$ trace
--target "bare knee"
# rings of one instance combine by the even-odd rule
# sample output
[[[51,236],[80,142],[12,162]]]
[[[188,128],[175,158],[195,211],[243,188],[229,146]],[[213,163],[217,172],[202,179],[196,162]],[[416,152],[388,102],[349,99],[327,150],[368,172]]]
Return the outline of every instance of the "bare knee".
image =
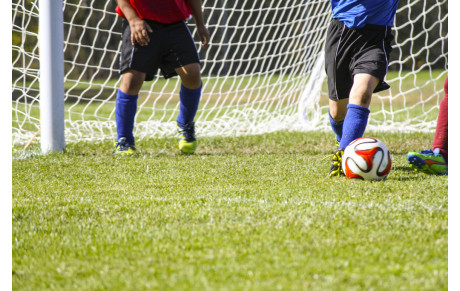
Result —
[[[127,70],[123,73],[121,81],[120,88],[121,91],[130,95],[137,95],[139,92],[142,86],[145,79],[146,74],[145,73],[133,70]]]
[[[200,73],[201,68],[200,64],[196,63],[186,65],[180,68],[176,69],[176,71],[180,77],[182,82],[183,86],[189,89],[196,89],[200,88],[202,83],[201,78],[201,71]]]
[[[334,120],[338,122],[344,120],[347,112],[347,109],[348,99],[343,99],[337,101],[329,100],[329,113]]]
[[[352,88],[350,92],[349,99],[350,103],[362,106],[368,108],[370,104],[372,97],[373,92],[380,80],[377,78],[368,74],[356,74],[354,77],[354,82]]]
[[[369,87],[362,84],[358,85],[360,86],[353,86],[351,91],[350,94],[350,103],[359,105],[368,108],[370,104],[372,98],[373,88],[369,88]]]

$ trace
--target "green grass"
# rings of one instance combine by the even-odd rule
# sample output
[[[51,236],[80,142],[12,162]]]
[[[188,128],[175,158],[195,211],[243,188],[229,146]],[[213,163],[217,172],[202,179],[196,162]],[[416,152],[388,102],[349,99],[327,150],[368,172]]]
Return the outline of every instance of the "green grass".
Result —
[[[367,133],[384,141],[392,152],[393,168],[385,182],[352,181],[342,177],[329,179],[326,174],[330,165],[323,157],[334,150],[333,135],[328,132],[278,132],[258,136],[201,138],[197,154],[189,156],[178,155],[174,139],[153,139],[138,141],[139,154],[134,157],[112,157],[110,142],[68,144],[66,153],[46,156],[13,156],[12,282],[14,290],[301,290],[447,290],[447,225],[447,177],[430,176],[412,171],[405,160],[407,151],[430,148],[433,134]],[[37,150],[37,145],[32,144],[31,151]]]

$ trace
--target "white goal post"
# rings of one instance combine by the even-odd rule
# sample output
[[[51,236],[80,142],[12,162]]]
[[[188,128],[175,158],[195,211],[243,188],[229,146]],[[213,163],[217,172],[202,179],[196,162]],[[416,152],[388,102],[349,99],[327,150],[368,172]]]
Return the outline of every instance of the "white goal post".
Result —
[[[63,39],[64,35],[63,24],[62,0],[39,0],[39,24],[40,32],[39,36],[40,56],[40,103],[41,149],[43,153],[64,151],[65,146],[64,123],[64,66]]]
[[[331,17],[329,0],[247,1],[202,0],[206,24],[211,34],[211,46],[207,49],[201,48],[193,20],[188,21],[202,59],[203,93],[196,119],[198,137],[221,135],[259,134],[279,130],[329,130],[323,52],[326,31]],[[74,0],[12,0],[13,35],[12,83],[12,134],[13,146],[22,146],[28,143],[39,129],[43,131],[35,138],[46,145],[48,137],[44,126],[40,121],[56,126],[64,133],[66,142],[114,140],[116,136],[114,112],[116,92],[119,86],[118,64],[121,34],[120,18],[114,13],[116,1]],[[368,130],[396,131],[434,131],[440,102],[443,97],[443,82],[447,75],[447,0],[400,0],[394,30],[395,40],[387,78],[392,89],[375,94],[372,102]],[[146,82],[140,92],[136,117],[135,133],[136,139],[173,136],[175,132],[175,122],[179,109],[179,92],[180,82],[178,77],[166,80],[159,76],[151,82]],[[49,43],[58,62],[45,58],[44,30],[38,30],[44,3],[60,3],[63,17],[63,25],[53,24],[50,29],[63,28],[63,40],[55,39],[63,45]],[[64,102],[60,105],[63,109],[62,128],[59,121],[46,121],[45,95],[50,95]],[[48,84],[43,78],[49,73],[59,84],[61,77],[54,77],[63,67],[64,82],[51,93],[42,88]],[[43,148],[60,148],[65,138],[52,135],[59,145],[47,145]],[[54,67],[47,73],[40,70],[45,62]],[[63,61],[59,60],[58,51],[63,48]],[[54,18],[58,19],[59,12],[52,12]]]

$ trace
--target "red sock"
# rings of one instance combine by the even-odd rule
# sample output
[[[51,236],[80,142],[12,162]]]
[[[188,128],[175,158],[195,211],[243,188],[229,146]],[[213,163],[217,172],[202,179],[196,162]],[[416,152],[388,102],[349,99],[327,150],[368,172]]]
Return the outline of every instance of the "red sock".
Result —
[[[448,161],[448,80],[447,76],[444,85],[444,89],[445,95],[443,99],[440,104],[440,109],[438,115],[437,125],[434,138],[433,145],[433,149],[438,148],[440,149],[440,152],[446,160],[446,164]]]

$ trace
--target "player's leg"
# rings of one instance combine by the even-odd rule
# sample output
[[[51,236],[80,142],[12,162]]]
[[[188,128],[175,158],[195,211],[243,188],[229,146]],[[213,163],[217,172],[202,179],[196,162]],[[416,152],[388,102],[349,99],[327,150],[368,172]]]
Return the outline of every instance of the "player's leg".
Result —
[[[347,106],[349,99],[349,93],[351,89],[353,81],[349,71],[349,64],[351,59],[349,56],[350,52],[347,45],[344,45],[344,39],[347,39],[348,30],[343,23],[337,20],[332,20],[328,29],[325,48],[325,65],[327,77],[329,96],[329,118],[331,127],[336,136],[336,144],[338,145],[342,138],[344,121],[347,111]],[[338,148],[332,156],[332,164],[329,173],[330,176],[342,175],[341,164],[341,157],[343,153],[343,149]]]
[[[356,74],[354,77],[353,85],[350,91],[348,99],[333,100],[329,100],[329,110],[331,126],[337,137],[337,141],[339,142],[338,148],[332,157],[332,163],[329,175],[330,177],[337,176],[342,174],[341,160],[345,147],[354,140],[363,136],[367,124],[369,113],[369,107],[372,95],[372,93],[379,82],[379,79],[368,74]],[[337,121],[342,120],[342,122]]]
[[[134,123],[134,119],[136,112],[138,95],[144,81],[148,81],[152,80],[158,67],[158,41],[151,32],[149,34],[151,40],[147,46],[132,45],[131,41],[131,33],[129,25],[125,18],[122,21],[122,41],[120,55],[120,66],[121,82],[120,87],[117,93],[116,102],[115,116],[117,131],[117,140],[113,154],[130,154],[134,153],[135,147],[134,148],[135,141],[133,133]],[[154,26],[151,22],[149,25]]]
[[[329,176],[334,176],[342,174],[341,163],[341,157],[345,148],[355,139],[362,137],[366,128],[370,111],[369,107],[372,97],[372,93],[390,88],[383,80],[387,70],[389,54],[391,50],[391,42],[393,37],[389,28],[384,26],[371,26],[360,29],[349,29],[340,25],[338,20],[333,20],[326,42],[326,71],[328,79],[331,127],[340,141],[337,151],[333,155],[331,168]],[[337,27],[343,27],[339,31],[331,29],[335,23]],[[336,39],[339,34],[338,42]]]
[[[137,95],[139,92],[144,82],[146,75],[146,73],[142,72],[132,69],[126,69],[122,74],[122,76],[120,86],[120,90],[130,95]]]
[[[438,115],[437,125],[434,138],[433,145],[433,149],[439,149],[440,154],[444,157],[447,165],[448,163],[448,78],[446,78],[444,85],[444,97],[440,104],[440,107]]]
[[[122,73],[121,84],[117,93],[115,111],[115,116],[117,131],[117,141],[114,152],[116,154],[130,154],[134,153],[135,149],[134,145],[135,143],[133,132],[134,126],[134,120],[137,108],[137,103],[138,95],[147,74],[131,69],[127,69]]]
[[[180,76],[182,82],[180,92],[180,111],[177,120],[179,139],[179,148],[184,153],[194,153],[197,145],[195,134],[194,121],[198,108],[201,95],[202,84],[201,75],[201,65],[198,63],[192,63],[176,69],[176,73]]]
[[[198,63],[192,63],[176,69],[177,74],[180,76],[182,82],[180,92],[180,111],[178,116],[177,121],[179,125],[184,126],[189,123],[194,121],[195,116],[197,112],[199,103],[201,96],[202,81],[201,78],[201,71],[200,73],[201,65]]]
[[[333,100],[329,99],[329,111],[328,109],[330,125],[332,129],[336,136],[336,144],[338,148],[339,147],[343,132],[343,125],[347,110],[347,107],[349,99],[348,98],[340,100]]]
[[[340,148],[344,149],[354,140],[363,136],[367,125],[370,110],[368,109],[371,101],[373,91],[379,83],[379,79],[369,74],[360,73],[355,75],[353,85],[350,92],[349,103],[347,106],[347,110],[343,125],[343,132],[339,147]]]
[[[340,142],[342,135],[343,122],[345,117],[347,108],[349,91],[351,90],[352,80],[348,70],[348,64],[349,60],[347,51],[343,49],[343,35],[347,33],[347,30],[343,23],[337,20],[332,20],[328,28],[325,49],[325,68],[327,76],[329,99],[329,119],[331,128],[336,136],[336,146]]]
[[[189,28],[185,22],[180,22],[168,26],[164,31],[163,53],[160,66],[163,75],[167,78],[177,75],[181,78],[180,101],[180,110],[177,119],[177,130],[179,137],[179,148],[182,153],[190,154],[195,152],[197,144],[195,133],[195,126],[194,119],[197,112],[200,99],[202,86],[200,58]]]
[[[329,99],[329,112],[330,124],[333,131],[336,135],[336,144],[338,147],[334,154],[332,156],[332,164],[329,173],[329,177],[337,176],[342,174],[341,158],[344,152],[343,148],[340,148],[340,144],[343,134],[343,130],[344,122],[347,112],[347,106],[350,98],[345,98],[343,99],[336,99],[338,100]]]
[[[420,171],[429,174],[443,175],[448,174],[448,81],[446,77],[444,87],[445,95],[440,104],[440,106],[434,140],[433,141],[433,149],[424,150],[419,152],[408,152],[407,158],[411,168],[412,168],[416,171]]]
[[[366,25],[365,27],[355,30],[351,30],[349,37],[350,43],[347,44],[351,47],[353,55],[349,64],[353,77],[353,84],[349,94],[349,103],[347,106],[347,111],[343,126],[343,132],[339,147],[344,149],[354,140],[363,136],[366,128],[370,112],[369,108],[373,93],[385,90],[390,87],[384,80],[388,67],[389,56],[392,49],[391,44],[393,37],[390,27],[375,25]]]

